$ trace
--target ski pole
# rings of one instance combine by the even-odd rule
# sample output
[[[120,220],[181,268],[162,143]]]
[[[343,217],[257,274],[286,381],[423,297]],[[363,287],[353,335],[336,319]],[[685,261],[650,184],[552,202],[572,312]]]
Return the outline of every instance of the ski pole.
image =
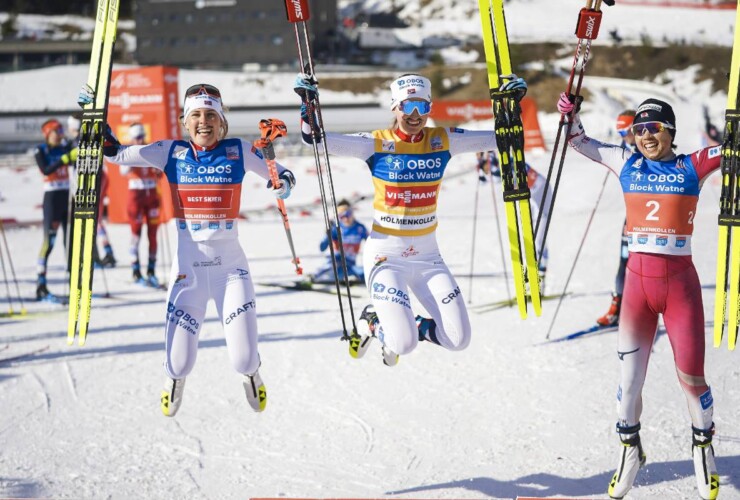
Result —
[[[2,233],[3,242],[7,252],[8,258],[9,267],[11,271],[12,278],[14,282],[16,290],[17,297],[20,304],[21,311],[20,312],[21,315],[25,315],[27,312],[24,305],[22,295],[20,291],[19,282],[15,271],[13,262],[4,227],[4,224],[0,218],[0,233]]]
[[[261,138],[255,141],[254,145],[262,151],[267,164],[272,184],[274,188],[279,188],[283,181],[279,180],[275,159],[274,145],[273,144],[274,140],[287,135],[287,128],[284,122],[274,118],[260,120],[259,126],[261,134]],[[300,260],[296,254],[286,208],[283,199],[277,199],[277,203],[278,209],[282,217],[285,230],[291,252],[293,257],[292,262],[295,266],[297,275],[302,275],[303,271],[300,265]]]
[[[0,247],[0,264],[2,268],[3,278],[5,285],[9,309],[7,315],[12,316],[14,315],[13,302],[8,275],[6,268],[4,254],[7,253],[10,259],[10,253],[6,243],[4,247]],[[2,224],[1,219],[0,224]],[[4,230],[3,235],[4,237]]]
[[[512,301],[510,286],[508,279],[508,274],[506,262],[501,227],[499,216],[498,205],[496,199],[496,194],[493,172],[493,166],[491,166],[490,171],[489,179],[491,183],[491,190],[497,234],[501,257],[503,271],[507,294],[507,299],[510,303]]]
[[[549,339],[552,330],[563,300],[567,291],[568,286],[575,269],[577,263],[596,212],[605,189],[606,183],[608,179],[609,173],[608,171],[605,176],[595,204],[592,210],[577,252],[567,278],[551,321],[545,338]]]
[[[326,135],[318,95],[311,97],[306,93],[302,98],[307,110],[309,125],[311,129],[312,146],[319,185],[325,228],[330,241],[332,237],[332,228],[336,231],[339,252],[342,269],[344,273],[344,285],[352,326],[352,336],[358,336],[350,290],[349,275],[344,251],[330,163],[326,147],[322,147],[323,157],[319,152],[319,144],[326,144]],[[285,0],[286,15],[289,22],[293,24],[300,67],[312,80],[316,81],[309,34],[306,22],[310,17],[308,0]],[[335,285],[339,303],[343,332],[341,340],[350,340],[339,281],[339,275],[333,245],[329,245],[335,280]],[[329,204],[333,210],[333,220],[329,213]]]
[[[474,209],[473,226],[471,248],[469,280],[468,304],[470,304],[472,300],[473,282],[473,278],[475,257],[476,235],[478,212],[480,184],[480,180],[476,178],[476,187],[474,199]],[[477,178],[477,170],[476,172],[476,176]]]
[[[547,176],[547,183],[553,186],[553,192],[549,212],[552,215],[567,150],[568,142],[572,127],[573,120],[578,108],[578,101],[587,64],[589,60],[592,40],[597,39],[602,15],[601,6],[602,0],[588,0],[585,7],[580,10],[575,32],[578,40],[571,70],[566,88],[566,93],[575,95],[576,104],[569,116],[561,115]],[[551,182],[554,166],[560,145],[562,132],[565,128],[565,137],[556,174],[554,186]],[[534,234],[538,234],[544,208],[547,201],[547,190],[544,190],[540,204],[543,208],[538,215]],[[542,259],[542,252],[545,248],[551,217],[549,217],[545,225],[541,247],[537,254]],[[614,0],[603,0],[606,5],[614,5]],[[572,92],[576,73],[578,73],[575,91]],[[581,60],[582,49],[584,54]],[[583,49],[585,39],[585,50]]]

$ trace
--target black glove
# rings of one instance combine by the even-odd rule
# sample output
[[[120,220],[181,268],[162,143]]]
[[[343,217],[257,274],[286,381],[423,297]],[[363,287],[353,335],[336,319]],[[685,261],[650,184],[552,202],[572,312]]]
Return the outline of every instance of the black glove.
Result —
[[[109,125],[106,125],[106,129],[104,133],[103,154],[107,157],[112,157],[117,155],[120,149],[121,145],[113,133],[113,132]]]

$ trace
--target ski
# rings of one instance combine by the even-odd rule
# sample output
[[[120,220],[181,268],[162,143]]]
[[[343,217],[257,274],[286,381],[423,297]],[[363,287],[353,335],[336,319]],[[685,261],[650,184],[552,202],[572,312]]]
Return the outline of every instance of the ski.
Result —
[[[720,198],[720,209],[718,219],[718,254],[717,258],[714,319],[714,347],[720,347],[724,333],[726,315],[728,320],[727,331],[727,344],[730,351],[735,349],[738,332],[738,320],[740,305],[740,216],[740,163],[738,159],[740,152],[740,103],[738,99],[740,80],[740,0],[736,11],[736,22],[732,54],[724,136],[721,152],[722,156],[721,165],[722,184]],[[729,307],[728,302],[728,282],[729,284]]]
[[[336,288],[332,286],[312,283],[311,281],[295,281],[291,282],[261,282],[256,284],[261,286],[281,288],[286,290],[297,291],[307,291],[328,294],[337,295]],[[357,294],[351,294],[351,297],[361,299],[367,297]],[[344,290],[342,294],[345,295]]]
[[[95,91],[94,101],[84,106],[80,132],[79,152],[76,164],[77,187],[73,200],[72,227],[72,240],[70,246],[70,293],[67,344],[73,344],[76,332],[79,334],[78,343],[84,345],[87,335],[91,309],[93,268],[93,250],[96,241],[97,221],[100,200],[99,196],[102,177],[98,175],[103,163],[104,132],[106,128],[107,108],[113,52],[115,43],[119,8],[119,0],[99,0],[98,3],[87,84]]]
[[[16,354],[12,354],[4,357],[0,357],[0,364],[4,364],[13,362],[42,353],[48,350],[50,346],[46,345],[46,346],[32,350]]]
[[[614,325],[598,325],[598,324],[569,334],[558,338],[546,340],[544,344],[552,343],[556,343],[573,340],[594,333],[610,333],[618,331],[618,326]]]
[[[536,316],[541,314],[541,296],[538,274],[537,260],[530,205],[530,191],[527,183],[524,154],[524,134],[519,103],[512,91],[499,91],[502,81],[501,75],[512,74],[508,38],[502,0],[479,0],[479,7],[487,69],[490,95],[493,110],[496,139],[499,155],[505,208],[515,289],[516,300],[522,320],[527,317],[527,300],[529,296]]]
[[[477,313],[484,313],[500,309],[517,305],[517,298],[510,299],[478,304],[469,307],[470,310]],[[541,301],[547,301],[557,299],[564,295],[560,294],[547,294],[541,296]],[[565,296],[570,295],[569,291]]]

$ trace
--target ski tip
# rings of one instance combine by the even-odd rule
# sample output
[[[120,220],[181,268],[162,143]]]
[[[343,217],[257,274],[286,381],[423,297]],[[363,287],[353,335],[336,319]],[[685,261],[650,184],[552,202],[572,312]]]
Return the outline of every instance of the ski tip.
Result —
[[[67,338],[67,343],[70,347],[71,346],[74,344],[74,337],[72,336]]]

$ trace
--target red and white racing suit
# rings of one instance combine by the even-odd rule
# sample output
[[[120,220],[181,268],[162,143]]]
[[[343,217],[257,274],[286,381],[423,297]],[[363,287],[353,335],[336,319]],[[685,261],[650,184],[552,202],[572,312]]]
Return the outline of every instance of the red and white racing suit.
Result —
[[[254,172],[265,180],[269,179],[268,168],[260,153],[249,143],[240,139],[223,139],[212,148],[203,150],[188,142],[179,140],[166,140],[147,145],[122,147],[118,154],[108,160],[121,165],[152,167],[163,171],[170,185],[177,226],[178,244],[169,282],[165,332],[166,359],[165,368],[169,378],[181,379],[190,373],[196,360],[198,339],[202,329],[208,300],[213,299],[224,331],[229,357],[233,368],[239,373],[252,374],[258,369],[260,361],[257,346],[258,337],[254,286],[246,257],[238,241],[237,222],[239,213],[242,181],[247,172]],[[278,165],[278,172],[285,171],[284,167]]]
[[[704,378],[705,334],[704,315],[700,283],[691,256],[691,240],[699,193],[704,180],[720,167],[720,147],[705,148],[688,155],[678,155],[667,161],[652,161],[626,147],[605,144],[587,136],[577,117],[572,129],[576,132],[569,142],[574,149],[591,159],[606,166],[618,176],[624,193],[627,216],[626,230],[629,252],[619,327],[617,352],[621,368],[621,381],[617,397],[620,426],[632,426],[639,422],[642,409],[642,392],[652,345],[656,334],[659,315],[662,315],[674,356],[679,381],[686,397],[693,426],[702,429],[711,428],[713,401],[711,391]]]

